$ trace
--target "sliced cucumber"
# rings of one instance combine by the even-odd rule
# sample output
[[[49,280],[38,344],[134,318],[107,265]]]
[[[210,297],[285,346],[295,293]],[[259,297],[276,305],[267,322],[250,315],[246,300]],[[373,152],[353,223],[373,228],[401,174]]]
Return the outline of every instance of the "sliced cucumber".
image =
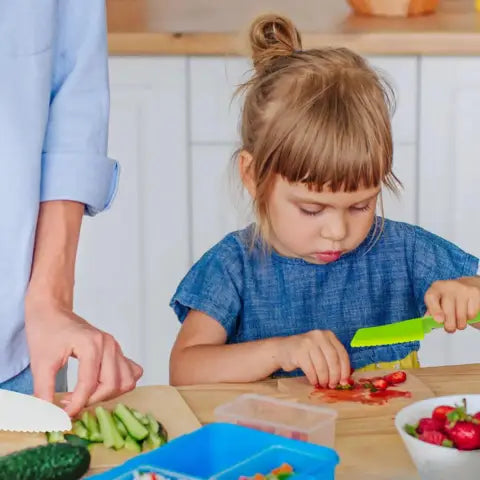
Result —
[[[117,429],[124,439],[128,436],[128,432],[125,426],[122,422],[117,416],[116,414],[113,414],[114,419]]]
[[[141,453],[142,449],[142,447],[139,442],[138,442],[133,438],[129,435],[128,434],[125,440],[125,449],[127,449],[136,453]]]
[[[136,419],[140,421],[144,426],[148,426],[149,422],[147,416],[137,410],[133,408],[127,407],[131,412]]]
[[[95,412],[99,423],[100,429],[103,439],[104,445],[108,448],[113,448],[117,450],[121,449],[124,445],[124,440],[119,432],[116,427],[115,422],[113,418],[111,413],[104,408],[100,406],[95,408]]]
[[[74,434],[83,439],[89,439],[89,433],[82,421],[78,420],[75,420],[73,424],[73,430],[72,428],[73,434]]]
[[[96,417],[90,411],[85,411],[82,415],[82,421],[88,431],[88,439],[93,442],[102,442],[103,438],[100,432],[99,425]]]
[[[72,445],[79,446],[89,447],[92,443],[89,439],[82,438],[74,434],[65,434],[65,441]]]
[[[144,449],[147,449],[152,450],[161,447],[164,443],[158,434],[153,434],[155,433],[150,432],[147,438],[144,440],[142,445]]]
[[[114,409],[115,416],[116,415],[124,425],[130,435],[136,440],[140,441],[144,439],[148,436],[149,432],[145,426],[140,422],[126,406],[120,403]]]
[[[47,442],[50,443],[55,443],[64,442],[65,440],[65,438],[63,432],[46,432]]]
[[[159,422],[149,413],[145,415],[149,422],[148,425],[149,432],[151,432],[155,433],[159,435],[163,443],[167,443],[168,441],[168,434],[166,430],[163,425]]]

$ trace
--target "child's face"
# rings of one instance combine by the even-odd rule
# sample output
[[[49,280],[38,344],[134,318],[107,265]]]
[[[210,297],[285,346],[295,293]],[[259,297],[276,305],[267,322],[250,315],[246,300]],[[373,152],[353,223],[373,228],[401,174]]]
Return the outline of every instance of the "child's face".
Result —
[[[321,192],[310,191],[306,185],[301,183],[291,184],[278,174],[268,204],[271,228],[271,234],[270,243],[277,252],[285,256],[301,258],[307,261],[320,264],[328,263],[337,260],[341,255],[358,247],[367,236],[373,223],[375,213],[376,203],[380,188],[360,189],[354,192],[332,192],[326,188]]]

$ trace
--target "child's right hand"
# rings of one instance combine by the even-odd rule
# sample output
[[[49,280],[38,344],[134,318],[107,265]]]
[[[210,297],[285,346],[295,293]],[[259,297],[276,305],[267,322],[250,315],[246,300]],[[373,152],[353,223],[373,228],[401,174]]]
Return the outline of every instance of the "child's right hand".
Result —
[[[286,337],[278,338],[277,356],[281,369],[287,372],[300,368],[305,374],[311,384],[323,387],[335,388],[339,384],[347,384],[351,373],[349,357],[344,347],[332,331],[324,330],[313,330],[307,333]]]

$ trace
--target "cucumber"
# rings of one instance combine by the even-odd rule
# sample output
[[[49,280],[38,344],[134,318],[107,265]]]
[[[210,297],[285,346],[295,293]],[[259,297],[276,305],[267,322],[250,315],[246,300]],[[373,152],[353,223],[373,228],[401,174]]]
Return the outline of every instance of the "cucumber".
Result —
[[[73,445],[89,447],[92,443],[89,439],[82,438],[74,434],[65,434],[65,441]]]
[[[145,415],[133,408],[127,407],[129,409],[136,419],[140,421],[144,426],[148,426],[149,422],[149,421],[146,415]]]
[[[166,430],[162,424],[155,419],[152,415],[148,413],[146,416],[148,420],[148,426],[149,432],[152,432],[158,435],[161,439],[163,444],[168,442],[168,434]]]
[[[125,449],[127,449],[136,453],[141,453],[142,449],[141,445],[133,438],[129,435],[128,434],[125,440]]]
[[[47,432],[46,435],[48,444],[49,443],[53,443],[64,442],[65,440],[63,432]]]
[[[117,414],[113,414],[114,419],[117,429],[124,439],[128,436],[128,432],[121,420],[115,415]]]
[[[140,441],[144,439],[148,436],[149,432],[145,426],[140,422],[126,406],[120,403],[115,407],[114,412],[115,414],[124,425],[130,435],[136,440]]]
[[[104,408],[100,406],[95,409],[96,416],[99,422],[100,429],[103,439],[104,445],[108,448],[113,448],[117,450],[121,449],[124,445],[124,440],[121,435],[117,429],[113,418],[111,413]]]
[[[90,464],[90,454],[87,448],[80,446],[76,446],[65,443],[51,443],[53,444],[44,445],[19,451],[6,456],[0,457],[0,480],[78,480],[88,471]]]
[[[89,433],[82,421],[78,420],[77,420],[75,421],[74,421],[72,430],[74,435],[76,435],[81,438],[84,439],[89,439]]]
[[[85,411],[82,415],[82,421],[88,431],[88,437],[90,441],[95,442],[102,442],[103,440],[96,417],[90,411]]]
[[[162,446],[164,443],[158,434],[153,433],[149,431],[148,437],[143,441],[142,445],[144,449],[148,449],[152,450]]]

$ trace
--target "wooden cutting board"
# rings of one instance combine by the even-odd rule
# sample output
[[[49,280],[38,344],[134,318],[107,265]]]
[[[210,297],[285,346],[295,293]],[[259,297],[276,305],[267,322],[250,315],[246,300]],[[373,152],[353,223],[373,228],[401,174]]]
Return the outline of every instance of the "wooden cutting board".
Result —
[[[283,393],[289,394],[301,402],[325,406],[337,410],[340,418],[362,418],[370,416],[374,416],[393,415],[405,406],[416,401],[435,396],[434,392],[418,378],[414,374],[407,370],[407,380],[394,389],[411,392],[411,398],[395,398],[382,405],[372,405],[355,402],[345,401],[337,401],[333,403],[328,403],[323,400],[321,394],[313,393],[314,390],[305,377],[287,378],[278,380],[278,389]],[[367,378],[386,375],[392,371],[375,370],[377,371],[353,373],[353,378],[357,380],[361,378]]]
[[[168,386],[148,386],[138,388],[111,401],[99,403],[108,408],[113,408],[115,404],[120,402],[145,413],[149,412],[166,427],[170,440],[200,428],[201,424],[175,388]],[[45,434],[0,431],[0,456],[21,449],[46,443]],[[106,448],[101,445],[96,445],[92,450],[91,471],[98,471],[107,469],[122,463],[133,456],[133,453],[123,449],[117,452]]]

